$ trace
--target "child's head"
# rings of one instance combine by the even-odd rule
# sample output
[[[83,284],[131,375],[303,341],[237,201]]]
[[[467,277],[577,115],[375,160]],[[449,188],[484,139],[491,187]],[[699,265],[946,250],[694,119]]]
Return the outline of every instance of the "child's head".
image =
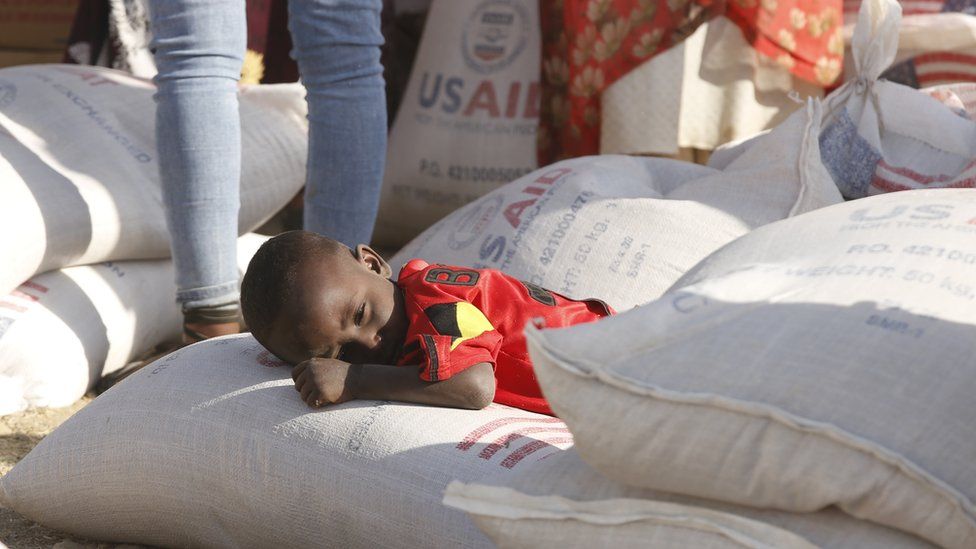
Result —
[[[262,245],[250,262],[241,287],[241,304],[245,322],[257,340],[281,359],[294,364],[313,357],[337,358],[354,363],[393,364],[405,338],[407,323],[401,292],[390,279],[392,269],[376,252],[362,244],[353,250],[331,239],[307,231],[290,231],[274,237]]]

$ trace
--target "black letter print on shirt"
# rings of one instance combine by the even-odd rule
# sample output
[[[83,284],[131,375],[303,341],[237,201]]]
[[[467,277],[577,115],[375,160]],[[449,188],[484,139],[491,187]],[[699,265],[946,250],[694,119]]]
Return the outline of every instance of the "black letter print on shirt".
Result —
[[[479,274],[477,271],[460,269],[454,270],[442,267],[438,267],[429,270],[425,276],[425,282],[464,286],[472,286],[476,285],[479,279]]]
[[[555,306],[556,302],[555,298],[550,291],[535,284],[523,281],[519,281],[526,287],[529,296],[534,300],[542,304],[550,306]]]

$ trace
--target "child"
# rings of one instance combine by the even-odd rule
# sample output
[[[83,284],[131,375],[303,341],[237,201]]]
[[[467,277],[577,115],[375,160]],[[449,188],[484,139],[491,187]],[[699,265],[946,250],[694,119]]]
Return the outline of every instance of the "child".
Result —
[[[366,244],[352,250],[330,239],[305,231],[290,231],[268,240],[251,260],[241,286],[241,301],[244,318],[255,339],[282,360],[297,365],[292,373],[296,389],[307,404],[314,407],[357,399],[392,400],[480,410],[492,401],[552,416],[533,373],[523,334],[524,324],[538,317],[546,327],[560,327],[597,320],[614,312],[598,300],[575,301],[494,270],[479,270],[409,261],[394,283],[390,266]]]

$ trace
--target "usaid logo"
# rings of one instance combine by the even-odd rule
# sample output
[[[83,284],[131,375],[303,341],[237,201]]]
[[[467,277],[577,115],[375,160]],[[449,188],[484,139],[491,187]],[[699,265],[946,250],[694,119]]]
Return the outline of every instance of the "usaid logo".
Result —
[[[9,105],[15,101],[17,89],[15,85],[5,80],[0,80],[0,109],[7,107]]]
[[[525,47],[529,33],[527,12],[522,4],[515,0],[484,0],[474,11],[466,23],[462,35],[462,52],[466,63],[471,69],[483,74],[491,73],[506,67],[518,56]]]

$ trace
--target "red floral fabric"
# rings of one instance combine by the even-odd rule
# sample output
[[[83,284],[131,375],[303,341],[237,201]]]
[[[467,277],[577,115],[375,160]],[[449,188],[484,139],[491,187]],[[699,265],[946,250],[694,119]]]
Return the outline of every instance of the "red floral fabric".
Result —
[[[619,78],[657,54],[679,43],[710,18],[724,14],[737,24],[759,53],[775,60],[800,78],[825,86],[833,82],[840,74],[844,43],[842,33],[842,0],[541,0],[540,7],[542,34],[542,96],[538,148],[539,164],[545,165],[560,159],[599,153],[601,92]]]

